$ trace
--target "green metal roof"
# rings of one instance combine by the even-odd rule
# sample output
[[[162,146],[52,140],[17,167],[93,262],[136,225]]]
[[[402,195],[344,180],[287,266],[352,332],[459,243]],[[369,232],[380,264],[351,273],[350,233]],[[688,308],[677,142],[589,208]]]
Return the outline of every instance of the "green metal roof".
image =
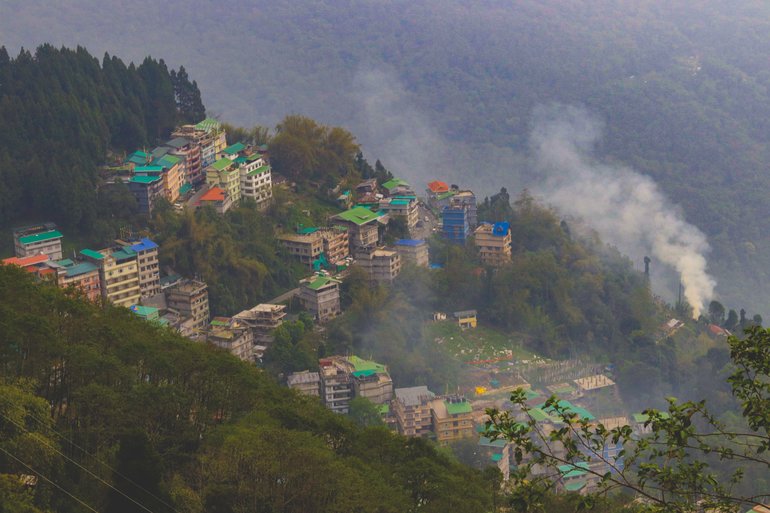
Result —
[[[355,377],[368,377],[376,374],[376,370],[363,370],[359,371],[355,371],[351,374]]]
[[[223,150],[223,153],[230,155],[236,154],[245,149],[245,145],[243,145],[243,144],[239,142],[229,146]]]
[[[399,186],[409,186],[409,184],[405,181],[401,179],[395,178],[385,183],[382,186],[382,187],[389,190],[395,188]]]
[[[588,462],[579,462],[575,464],[570,464],[562,465],[558,467],[559,472],[562,474],[562,478],[566,479],[574,477],[578,477],[586,474],[589,467]]]
[[[500,461],[502,459],[503,455],[498,453],[491,455],[491,460],[496,463]]]
[[[306,235],[314,233],[318,231],[318,227],[302,227],[297,229],[297,234],[302,235]]]
[[[182,185],[179,190],[180,195],[183,195],[190,191],[192,189],[192,185],[188,183],[186,183]]]
[[[335,283],[339,283],[338,281],[332,278],[324,276],[317,276],[314,280],[306,284],[307,287],[313,290],[317,290],[333,282]]]
[[[153,161],[153,165],[155,165],[168,168],[172,167],[180,162],[180,158],[172,155],[167,154],[161,158]]]
[[[574,405],[568,401],[564,400],[560,400],[558,403],[559,408],[563,409],[569,413],[575,413],[580,419],[589,420],[595,420],[595,416],[588,411],[584,408]],[[542,404],[538,405],[538,408],[542,409],[550,415],[555,416],[554,414],[555,408],[545,408],[545,403]]]
[[[130,178],[129,182],[134,183],[144,184],[148,184],[156,182],[162,179],[158,176],[150,176],[138,175]]]
[[[438,200],[442,200],[453,196],[457,193],[453,191],[447,191],[436,196],[436,197]]]
[[[222,171],[226,169],[232,165],[234,163],[230,159],[224,158],[217,160],[212,166],[215,170],[220,171]]]
[[[62,238],[63,236],[59,231],[55,230],[44,232],[31,235],[25,236],[19,238],[20,243],[25,244],[29,244],[53,239],[58,238]]]
[[[356,206],[356,207],[341,213],[336,216],[337,218],[354,223],[358,225],[363,225],[377,219],[379,215],[364,207]]]
[[[163,167],[161,166],[154,165],[151,165],[147,166],[138,166],[134,168],[134,172],[139,173],[159,173],[163,171]]]
[[[356,372],[361,372],[372,371],[378,373],[387,372],[386,366],[371,360],[366,360],[354,355],[347,358],[350,363],[354,366]]]
[[[69,267],[75,264],[73,260],[66,258],[56,261],[57,265],[58,264],[65,267]]]
[[[68,277],[72,277],[77,276],[88,273],[94,271],[98,269],[95,265],[89,262],[82,262],[77,264],[67,267],[66,274]]]
[[[448,414],[453,415],[472,413],[472,407],[468,401],[463,401],[455,403],[444,401]]]
[[[479,446],[488,447],[502,448],[506,446],[506,441],[502,439],[491,440],[491,439],[487,437],[481,436],[478,443]],[[479,426],[482,428],[483,430],[483,426]]]
[[[96,251],[89,249],[84,249],[80,251],[80,254],[88,257],[100,260],[104,258],[104,255]]]
[[[221,127],[221,123],[215,119],[211,118],[207,118],[195,125],[195,129],[208,131],[213,130],[217,130]]]
[[[123,248],[112,253],[112,257],[118,260],[124,260],[129,259],[136,258],[137,253],[129,248]]]
[[[252,176],[264,173],[270,171],[270,167],[269,165],[265,165],[259,167],[252,171],[248,173],[247,172],[247,176]]]

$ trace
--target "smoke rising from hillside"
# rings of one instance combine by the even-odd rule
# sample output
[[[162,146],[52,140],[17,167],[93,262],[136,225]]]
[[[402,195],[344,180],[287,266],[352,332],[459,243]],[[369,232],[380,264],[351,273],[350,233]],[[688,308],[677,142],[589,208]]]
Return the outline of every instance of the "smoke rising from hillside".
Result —
[[[615,245],[627,255],[650,254],[654,259],[671,267],[679,274],[684,290],[684,295],[697,317],[714,294],[715,280],[708,274],[706,257],[709,247],[705,236],[699,229],[685,221],[680,211],[671,205],[653,180],[627,167],[599,163],[592,160],[591,151],[601,135],[601,125],[582,109],[564,106],[536,108],[531,143],[534,165],[543,181],[534,189],[564,213],[585,219],[601,236],[605,241]]]

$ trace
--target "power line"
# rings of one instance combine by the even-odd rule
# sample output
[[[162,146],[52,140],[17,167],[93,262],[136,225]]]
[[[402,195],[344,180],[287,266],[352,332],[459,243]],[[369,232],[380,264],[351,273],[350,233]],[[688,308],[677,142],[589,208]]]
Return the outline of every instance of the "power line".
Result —
[[[47,422],[38,417],[31,412],[27,412],[27,415],[48,428],[58,437],[79,450],[86,455],[93,459],[98,463],[109,470],[152,497],[165,506],[169,508],[175,513],[180,513],[173,506],[167,503],[161,498],[156,495],[131,479],[118,471],[83,448],[70,439],[58,432],[55,428],[48,426]]]
[[[46,442],[44,438],[38,438],[42,443],[96,479],[108,487],[115,491],[141,508],[148,513],[154,513],[153,511],[103,479],[79,463],[62,452],[51,444]],[[26,428],[4,414],[0,413],[1,416],[25,432],[31,434]]]
[[[35,474],[39,476],[70,497],[94,513],[99,513],[98,511],[76,496],[68,491],[40,472],[36,470],[30,465],[21,460],[11,453],[2,447],[0,447],[0,451],[4,452],[7,455],[26,467],[28,469]]]

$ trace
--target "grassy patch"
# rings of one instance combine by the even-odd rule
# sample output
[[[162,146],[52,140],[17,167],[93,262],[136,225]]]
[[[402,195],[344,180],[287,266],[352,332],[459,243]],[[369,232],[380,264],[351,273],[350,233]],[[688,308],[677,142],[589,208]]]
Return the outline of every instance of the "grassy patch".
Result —
[[[448,320],[429,324],[426,328],[426,336],[437,344],[448,353],[462,362],[469,362],[481,360],[490,360],[498,358],[507,358],[513,360],[531,359],[535,357],[533,353],[523,348],[523,338],[515,334],[507,334],[482,326],[473,329],[461,330],[455,321]]]

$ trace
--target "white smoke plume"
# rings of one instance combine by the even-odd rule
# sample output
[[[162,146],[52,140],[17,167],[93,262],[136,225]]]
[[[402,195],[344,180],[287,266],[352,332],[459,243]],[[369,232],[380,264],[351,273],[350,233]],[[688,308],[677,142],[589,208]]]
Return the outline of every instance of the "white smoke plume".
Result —
[[[542,195],[560,211],[586,220],[604,240],[616,246],[627,255],[639,255],[640,251],[648,252],[652,258],[672,268],[679,274],[687,302],[692,306],[694,315],[698,317],[714,294],[715,280],[708,274],[706,257],[709,247],[705,236],[699,229],[685,221],[679,209],[673,207],[652,179],[624,166],[609,165],[594,161],[591,153],[601,134],[601,125],[584,110],[574,107],[557,105],[535,109],[531,142],[535,168],[543,179],[535,188],[535,192]]]

